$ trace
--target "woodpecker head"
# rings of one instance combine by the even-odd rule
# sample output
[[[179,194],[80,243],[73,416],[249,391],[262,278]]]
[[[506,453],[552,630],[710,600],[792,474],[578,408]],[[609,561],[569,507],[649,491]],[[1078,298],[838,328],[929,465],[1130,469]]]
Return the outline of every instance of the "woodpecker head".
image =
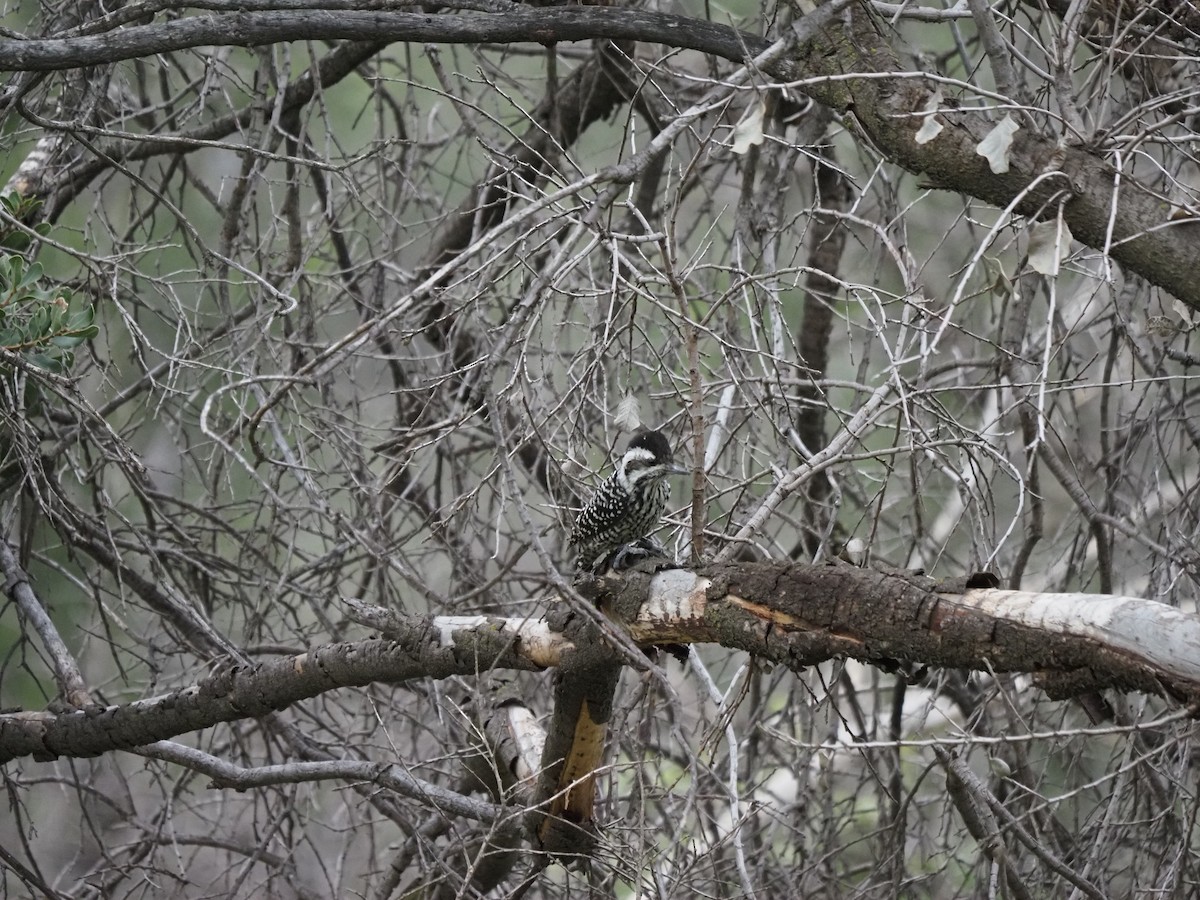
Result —
[[[669,474],[685,474],[688,470],[675,466],[670,445],[666,438],[657,430],[643,430],[634,435],[617,466],[617,476],[625,490],[632,494],[659,481]]]

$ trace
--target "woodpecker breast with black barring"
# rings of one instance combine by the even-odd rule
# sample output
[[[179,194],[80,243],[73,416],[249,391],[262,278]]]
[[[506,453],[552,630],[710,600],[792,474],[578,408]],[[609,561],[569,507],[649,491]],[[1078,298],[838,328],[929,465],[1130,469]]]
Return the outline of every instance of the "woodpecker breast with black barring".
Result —
[[[611,475],[598,487],[577,518],[569,540],[578,568],[584,571],[595,571],[606,563],[610,557],[628,545],[642,543],[656,530],[663,515],[669,494],[668,474],[683,474],[687,471],[674,465],[672,450],[667,439],[657,430],[644,430],[634,435]]]

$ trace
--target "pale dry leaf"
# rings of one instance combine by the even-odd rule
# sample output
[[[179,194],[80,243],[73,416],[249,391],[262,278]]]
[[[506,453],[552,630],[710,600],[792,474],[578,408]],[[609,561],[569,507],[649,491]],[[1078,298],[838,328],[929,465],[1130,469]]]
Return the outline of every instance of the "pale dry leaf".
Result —
[[[986,158],[993,173],[998,174],[1003,174],[1009,171],[1010,162],[1009,155],[1014,136],[1020,127],[1008,114],[1000,121],[976,147],[976,153]]]
[[[760,100],[748,108],[734,129],[733,136],[732,153],[743,155],[753,146],[762,144],[764,140],[763,125],[766,109],[766,103]]]
[[[1195,322],[1193,310],[1178,299],[1174,299],[1171,305],[1172,309],[1184,324],[1186,330],[1189,330],[1195,326]]]
[[[1062,261],[1069,255],[1072,235],[1065,222],[1058,219],[1035,224],[1030,230],[1029,265],[1035,271],[1046,276],[1056,276],[1059,272]]]
[[[924,115],[922,124],[914,139],[919,146],[930,142],[940,134],[944,127],[936,118],[936,114],[944,99],[940,85],[931,96],[923,111]]]
[[[641,428],[640,406],[638,398],[633,393],[627,393],[618,405],[614,418],[614,424],[618,429],[628,432],[635,432]]]
[[[933,115],[925,116],[924,122],[921,127],[917,132],[914,139],[919,146],[928,143],[934,139],[940,134],[944,127]]]
[[[981,264],[987,289],[999,296],[1006,296],[1012,293],[1012,279],[1005,270],[1003,263],[999,258],[985,255],[981,260]]]

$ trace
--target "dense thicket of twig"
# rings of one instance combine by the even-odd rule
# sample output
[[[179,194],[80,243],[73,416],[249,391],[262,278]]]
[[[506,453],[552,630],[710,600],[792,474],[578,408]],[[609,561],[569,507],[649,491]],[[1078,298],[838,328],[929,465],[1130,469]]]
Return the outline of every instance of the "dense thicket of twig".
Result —
[[[66,381],[23,370],[0,385],[0,505],[7,604],[0,613],[0,707],[121,704],[235,676],[240,667],[372,635],[346,615],[345,596],[410,613],[540,615],[542,590],[570,579],[562,538],[580,499],[638,419],[664,429],[699,479],[677,482],[665,540],[681,559],[695,546],[722,561],[865,556],[946,576],[993,570],[1013,589],[1120,592],[1195,610],[1199,505],[1192,322],[1198,170],[1200,38],[1177,4],[965,4],[952,10],[857,3],[828,18],[807,51],[742,64],[791,28],[789,5],[738,9],[747,51],[707,57],[637,25],[655,10],[517,9],[489,1],[470,13],[577,28],[503,45],[384,43],[392,34],[302,30],[208,49],[180,42],[116,63],[101,54],[57,71],[9,73],[3,93],[5,180],[42,199],[51,238],[31,250],[50,275],[89,297],[103,329]],[[698,648],[687,670],[623,673],[599,776],[599,855],[585,872],[548,868],[520,840],[521,810],[494,793],[514,778],[489,750],[496,671],[318,693],[276,714],[249,704],[246,717],[132,753],[4,767],[11,814],[0,826],[0,865],[12,890],[77,896],[310,896],[507,893],[556,898],[594,888],[682,895],[979,897],[1000,884],[1014,896],[1187,894],[1200,878],[1190,834],[1197,808],[1194,729],[1155,694],[1117,698],[1117,721],[1096,728],[1015,674],[899,671],[829,663],[798,676],[717,646]],[[354,23],[341,3],[150,4],[6,6],[4,54],[20,36],[113,41],[245,21]],[[1000,174],[974,149],[1007,113],[1020,128]],[[550,712],[547,675],[520,674],[516,692],[540,715]],[[538,43],[587,35],[622,14],[614,42]],[[20,378],[39,380],[45,404],[26,415]],[[734,36],[716,15],[695,34]]]

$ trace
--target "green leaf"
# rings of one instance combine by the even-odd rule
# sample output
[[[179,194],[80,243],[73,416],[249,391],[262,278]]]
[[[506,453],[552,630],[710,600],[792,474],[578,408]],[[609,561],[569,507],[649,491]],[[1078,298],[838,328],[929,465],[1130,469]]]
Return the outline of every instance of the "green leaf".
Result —
[[[27,355],[27,359],[30,364],[54,374],[62,374],[66,362],[66,358],[56,359],[44,353],[32,353]]]
[[[92,325],[94,318],[94,309],[89,306],[82,309],[73,311],[68,321],[68,327],[73,331],[81,331],[86,329]]]
[[[47,308],[50,310],[50,332],[56,332],[66,330],[69,311],[68,304],[61,297],[55,296],[49,300]]]
[[[36,286],[43,276],[43,268],[40,262],[33,262],[26,270],[17,285],[17,290],[27,290]]]
[[[34,340],[40,340],[47,336],[50,330],[50,311],[47,307],[43,306],[36,310],[30,320],[27,331],[29,339]]]
[[[26,233],[14,230],[0,239],[0,247],[10,250],[17,253],[22,253],[29,247],[32,241]]]
[[[20,277],[13,270],[19,270],[21,265],[21,261],[20,257],[11,256],[9,257],[0,257],[0,289],[8,291],[16,277]]]

